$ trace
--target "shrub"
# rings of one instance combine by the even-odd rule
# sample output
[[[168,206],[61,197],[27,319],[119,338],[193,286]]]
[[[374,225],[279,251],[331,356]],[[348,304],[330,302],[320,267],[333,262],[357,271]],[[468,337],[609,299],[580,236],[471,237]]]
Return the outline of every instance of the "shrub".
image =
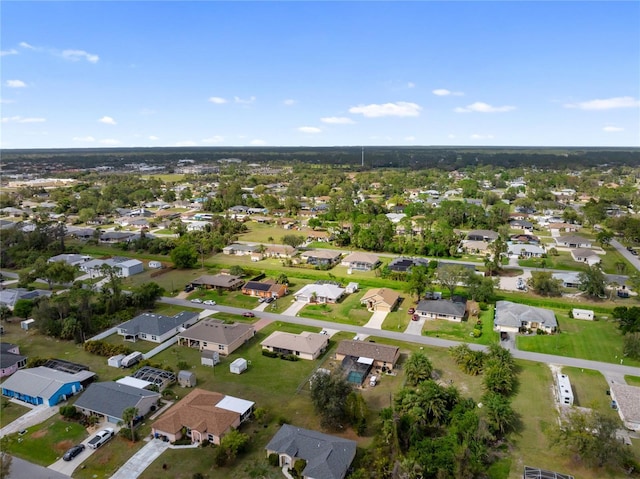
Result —
[[[283,424],[288,423],[288,419],[283,416],[280,416],[278,419],[278,425],[282,426]]]
[[[133,351],[129,347],[119,344],[111,344],[101,340],[94,340],[90,341],[86,341],[83,346],[84,350],[90,353],[95,354],[99,356],[108,357],[114,356],[120,354],[129,354]]]
[[[60,407],[59,411],[62,417],[66,419],[75,419],[79,413],[73,405],[65,405]]]
[[[182,360],[177,363],[177,365],[178,369],[183,370],[187,370],[189,369],[189,365],[186,361]]]
[[[294,470],[296,478],[297,477],[303,477],[302,474],[307,464],[306,460],[302,459],[297,459],[294,464],[293,470]]]
[[[293,354],[288,354],[284,355],[284,354],[280,356],[281,358],[282,359],[290,361],[298,361],[299,359],[299,357]]]
[[[480,302],[479,305],[480,310],[483,311],[487,311],[488,309],[488,304],[484,302]]]
[[[274,352],[264,349],[262,351],[262,355],[268,357],[274,358],[279,357],[279,353]]]
[[[271,453],[268,457],[268,461],[271,466],[275,467],[279,467],[279,455],[275,453]]]
[[[482,331],[480,329],[476,328],[474,328],[473,331],[473,336],[474,338],[478,338],[482,335]]]
[[[126,427],[122,427],[119,432],[119,434],[123,437],[132,441],[136,441],[138,436],[135,430],[136,429],[132,430]]]

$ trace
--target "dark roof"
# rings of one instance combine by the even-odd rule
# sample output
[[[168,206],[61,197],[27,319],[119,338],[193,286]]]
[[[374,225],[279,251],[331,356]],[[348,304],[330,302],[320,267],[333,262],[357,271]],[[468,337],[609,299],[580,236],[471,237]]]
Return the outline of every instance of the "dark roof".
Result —
[[[421,258],[397,258],[390,262],[388,266],[390,270],[400,272],[405,272],[409,270],[412,266],[423,265],[428,266],[428,260]]]
[[[327,479],[343,479],[356,454],[356,441],[346,439],[292,426],[284,423],[264,449],[288,455],[292,457],[304,459],[307,463],[303,473],[303,477],[309,477]]]
[[[365,341],[343,340],[337,345],[336,354],[342,354],[350,356],[372,358],[378,361],[383,361],[388,363],[395,364],[399,356],[399,348],[395,346],[385,345]]]
[[[12,366],[19,362],[24,361],[27,357],[20,354],[16,354],[10,351],[11,350],[18,347],[18,345],[10,343],[0,343],[0,368],[4,369]]]
[[[424,312],[438,314],[443,314],[461,317],[463,317],[465,313],[466,307],[465,303],[461,302],[455,302],[447,300],[421,300],[416,307],[416,312]]]
[[[43,366],[52,369],[67,373],[74,374],[81,371],[89,371],[90,369],[88,366],[59,359],[48,359]]]
[[[152,334],[150,335],[160,336],[171,330],[176,328],[198,316],[196,312],[183,311],[172,317],[156,314],[148,313],[144,313],[120,325],[119,328],[127,334],[134,335],[141,333]]]
[[[248,281],[243,287],[243,289],[249,289],[251,290],[267,292],[273,285],[273,283],[266,283],[255,281]]]
[[[131,237],[135,234],[131,232],[126,232],[110,231],[112,232],[107,232],[103,233],[100,237],[100,239],[105,240],[111,240],[109,239],[119,240],[126,239]]]
[[[159,393],[114,382],[101,382],[92,384],[84,391],[75,404],[76,407],[86,409],[97,413],[116,418],[121,419],[124,409],[131,407],[136,407],[141,399],[146,397],[155,396],[161,397]]]

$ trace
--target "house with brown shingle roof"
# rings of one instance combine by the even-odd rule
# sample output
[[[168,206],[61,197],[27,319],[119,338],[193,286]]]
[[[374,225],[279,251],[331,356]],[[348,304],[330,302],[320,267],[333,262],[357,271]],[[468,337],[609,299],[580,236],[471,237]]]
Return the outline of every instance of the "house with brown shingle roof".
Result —
[[[276,331],[260,343],[262,348],[272,352],[294,355],[302,359],[314,360],[320,356],[328,347],[329,339],[327,335],[305,331],[299,334]]]
[[[181,345],[199,349],[201,351],[214,351],[224,356],[231,354],[255,335],[255,329],[253,325],[244,323],[237,323],[227,324],[220,320],[214,319],[204,319],[195,325],[187,329],[178,335],[178,344]]]
[[[394,310],[400,301],[400,295],[394,291],[388,288],[378,288],[369,290],[361,299],[361,304],[365,304],[369,311],[377,311],[390,312]]]
[[[378,256],[374,254],[358,252],[354,252],[343,258],[341,264],[353,270],[362,271],[370,271],[376,268],[380,264],[380,260]]]
[[[215,275],[204,275],[192,281],[191,284],[195,287],[201,287],[207,289],[234,290],[238,289],[245,283],[240,277],[227,274],[217,274]]]
[[[221,440],[231,430],[239,427],[242,422],[250,417],[254,406],[253,402],[225,395],[196,388],[186,396],[177,404],[167,411],[153,424],[152,431],[153,436],[165,436],[172,442],[183,438],[183,431],[186,436],[191,438],[192,443],[199,443],[205,440],[219,445]]]
[[[392,370],[397,362],[400,354],[399,348],[395,346],[385,345],[364,341],[345,340],[340,342],[336,351],[336,360],[341,361],[347,357],[351,357],[356,359],[365,358],[373,360],[373,366],[377,368],[385,368],[388,370]]]

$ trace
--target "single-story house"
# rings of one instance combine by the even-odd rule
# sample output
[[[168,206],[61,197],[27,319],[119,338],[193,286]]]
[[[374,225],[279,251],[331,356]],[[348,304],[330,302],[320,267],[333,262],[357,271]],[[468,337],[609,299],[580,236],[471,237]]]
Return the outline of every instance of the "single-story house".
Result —
[[[523,233],[519,234],[515,234],[510,237],[510,241],[513,243],[522,243],[539,244],[540,240],[538,236],[532,234]]]
[[[52,295],[52,291],[38,289],[30,291],[24,288],[8,288],[0,290],[0,306],[4,305],[12,311],[17,301],[21,299],[29,300],[33,300],[44,295],[48,297]]]
[[[326,335],[315,333],[305,331],[299,334],[276,331],[260,343],[262,348],[272,352],[294,355],[302,359],[315,360],[325,351],[329,343],[329,337]]]
[[[332,266],[338,264],[341,258],[341,253],[327,250],[315,250],[313,251],[308,251],[301,253],[300,257],[308,264],[319,266]]]
[[[621,384],[613,382],[610,387],[611,399],[616,401],[618,413],[625,427],[631,430],[640,431],[640,387]]]
[[[309,303],[313,302],[318,303],[335,303],[339,301],[346,292],[346,289],[333,284],[310,284],[305,286],[295,293],[294,294],[295,301],[303,301]]]
[[[391,312],[396,308],[400,301],[400,295],[391,289],[385,288],[370,289],[362,298],[360,302],[366,306],[368,310],[373,311]]]
[[[355,358],[367,358],[372,360],[372,366],[380,369],[393,370],[399,358],[400,352],[399,347],[365,341],[343,340],[338,345],[336,352],[336,360],[341,361],[348,357]]]
[[[119,325],[117,329],[117,334],[123,336],[124,340],[134,342],[139,339],[157,343],[161,343],[169,339],[198,321],[199,314],[195,312],[183,311],[171,317],[158,314],[148,313],[143,313],[126,322]]]
[[[292,258],[298,253],[297,249],[291,246],[287,245],[269,245],[265,247],[263,254],[265,257],[284,258]]]
[[[488,243],[495,240],[500,236],[497,232],[490,230],[472,230],[467,233],[467,240],[472,241],[483,241]]]
[[[93,258],[87,255],[73,254],[58,254],[60,255],[52,256],[46,261],[50,263],[57,262],[63,262],[69,265],[74,266],[79,265],[86,262],[91,260]]]
[[[579,226],[573,224],[561,222],[559,223],[555,222],[553,223],[549,223],[548,227],[551,233],[565,233],[576,232],[579,230]]]
[[[507,254],[510,256],[516,256],[526,258],[538,258],[543,256],[546,254],[546,250],[542,247],[535,244],[529,244],[515,243],[510,241],[506,243],[508,248]]]
[[[160,393],[116,382],[109,381],[91,384],[75,403],[75,407],[87,416],[94,415],[105,418],[109,423],[117,423],[123,421],[123,412],[128,408],[137,408],[139,417],[146,415],[158,402],[161,397]]]
[[[415,313],[422,317],[429,319],[443,319],[455,322],[461,322],[465,315],[466,311],[466,302],[456,302],[448,300],[421,300],[416,307]]]
[[[260,245],[234,243],[223,248],[223,254],[230,255],[234,255],[241,256],[250,255],[256,252],[260,249]]]
[[[333,239],[333,235],[326,231],[320,231],[310,230],[306,232],[308,241],[329,242]],[[316,215],[314,212],[311,216],[315,217]]]
[[[366,253],[356,252],[350,254],[342,259],[341,265],[346,266],[352,270],[361,271],[370,271],[376,269],[380,264],[380,260],[378,256],[374,254]]]
[[[569,235],[567,236],[561,236],[556,238],[556,245],[571,248],[592,248],[592,240],[576,235]]]
[[[19,346],[15,344],[2,342],[0,345],[0,378],[9,376],[17,371],[17,370],[25,367],[27,362],[27,357],[20,354]]]
[[[98,259],[93,259],[80,264],[79,266],[82,271],[89,274],[93,277],[102,275],[102,266],[108,266],[115,269],[119,277],[127,277],[144,272],[144,266],[141,260],[118,257],[114,257],[106,260]]]
[[[204,275],[190,282],[193,287],[201,287],[207,289],[234,290],[237,290],[244,284],[244,280],[237,276],[222,273],[214,275]]]
[[[591,266],[598,264],[602,261],[600,257],[595,251],[589,249],[583,248],[577,248],[571,250],[571,255],[575,262],[580,262],[585,263]]]
[[[53,406],[82,391],[84,382],[96,375],[90,371],[80,371],[76,373],[69,373],[56,370],[46,367],[41,366],[34,368],[20,369],[2,383],[2,395],[13,398],[35,405]]]
[[[572,317],[575,319],[590,320],[594,320],[594,311],[592,310],[573,308],[572,311]]]
[[[101,234],[100,238],[100,242],[108,243],[112,243],[127,242],[133,237],[135,233],[131,232],[119,231],[108,231],[110,232],[105,232]]]
[[[153,425],[152,432],[155,436],[165,436],[172,442],[181,439],[184,434],[191,439],[192,443],[200,443],[206,440],[215,444],[220,444],[221,439],[230,431],[237,428],[252,415],[255,403],[250,401],[196,388],[157,419]]]
[[[471,254],[476,254],[485,255],[490,253],[489,246],[490,243],[486,241],[470,240],[462,240],[461,247],[467,252]]]
[[[275,454],[279,455],[279,467],[288,466],[292,469],[297,459],[306,460],[306,466],[302,472],[302,479],[343,479],[346,475],[356,454],[356,442],[351,440],[325,434],[311,430],[300,428],[284,423],[265,448],[267,455]]]
[[[272,280],[267,280],[263,282],[255,281],[247,281],[242,288],[242,293],[246,295],[255,296],[263,298],[267,298],[271,297],[276,298],[280,298],[286,295],[288,291],[286,284],[279,284]]]
[[[181,345],[199,349],[201,351],[214,351],[224,356],[231,354],[255,335],[256,331],[253,325],[244,323],[237,323],[227,324],[220,320],[212,319],[205,319],[196,325],[184,331],[178,335],[178,344]]]
[[[534,227],[533,223],[530,222],[525,220],[510,220],[509,224],[511,229],[521,229],[525,232],[533,232]]]
[[[408,258],[400,257],[402,258],[397,258],[391,261],[388,266],[389,270],[396,272],[409,272],[413,266],[418,266],[420,265],[424,266],[428,266],[429,260],[422,258]]]
[[[507,301],[497,301],[496,304],[494,320],[494,330],[501,332],[508,332],[517,333],[526,330],[540,330],[549,333],[556,333],[558,325],[555,315],[552,311],[542,308],[524,305]]]
[[[552,278],[561,281],[563,287],[572,288],[579,288],[581,284],[580,273],[578,272],[565,272],[561,273],[552,273]]]

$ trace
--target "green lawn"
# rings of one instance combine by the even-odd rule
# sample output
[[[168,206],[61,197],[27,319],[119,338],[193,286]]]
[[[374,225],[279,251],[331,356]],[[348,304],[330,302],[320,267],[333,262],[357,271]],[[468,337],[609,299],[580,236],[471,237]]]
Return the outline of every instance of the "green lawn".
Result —
[[[625,375],[625,379],[627,383],[627,384],[635,386],[640,386],[640,377],[637,376]]]
[[[476,319],[467,320],[459,323],[443,320],[426,320],[423,330],[425,335],[432,336],[458,341],[488,345],[499,341],[499,336],[497,332],[493,331],[493,321],[494,311],[492,307],[485,311],[481,311],[479,319],[482,323],[482,335],[476,338],[471,335],[476,325]]]
[[[334,304],[311,304],[304,307],[300,312],[300,316],[339,323],[352,324],[362,326],[368,322],[372,314],[367,310],[365,306],[360,304],[360,300],[366,291],[358,291],[358,292],[348,295],[340,303]]]
[[[0,428],[12,422],[30,410],[28,407],[20,405],[10,401],[6,398],[2,398],[0,401]]]
[[[123,345],[129,348],[133,351],[138,351],[143,353],[147,353],[159,345],[158,343],[143,340],[139,340],[135,342],[125,341],[123,336],[117,334],[113,334],[103,339],[107,343],[117,345]]]
[[[611,397],[605,394],[609,387],[604,376],[598,371],[586,369],[570,367],[563,367],[562,372],[568,376],[571,383],[574,394],[574,405],[584,407],[596,410],[619,421],[619,416],[610,406]]]
[[[142,273],[126,278],[123,282],[125,288],[129,287],[138,286],[141,284],[149,282],[155,282],[164,289],[167,296],[172,296],[183,290],[186,285],[200,276],[205,274],[209,274],[208,270],[196,269],[167,269],[161,270],[146,270]],[[153,277],[151,275],[158,272],[164,273]]]
[[[27,433],[21,436],[17,433],[12,434],[3,439],[3,450],[9,453],[33,463],[48,466],[60,458],[67,449],[88,437],[88,433],[83,426],[77,423],[62,421],[58,415],[38,425],[27,429]]]
[[[286,235],[301,235],[301,231],[287,230],[279,226],[272,224],[268,224],[253,222],[247,222],[248,231],[239,235],[239,240],[243,241],[268,244],[270,243],[275,244],[282,244],[282,237]]]
[[[517,349],[556,355],[572,357],[619,364],[623,356],[622,351],[623,342],[622,335],[613,321],[587,321],[571,319],[565,314],[555,311],[561,331],[557,334],[551,335],[543,335],[517,336]],[[640,361],[625,358],[623,363],[632,366],[640,366]]]

